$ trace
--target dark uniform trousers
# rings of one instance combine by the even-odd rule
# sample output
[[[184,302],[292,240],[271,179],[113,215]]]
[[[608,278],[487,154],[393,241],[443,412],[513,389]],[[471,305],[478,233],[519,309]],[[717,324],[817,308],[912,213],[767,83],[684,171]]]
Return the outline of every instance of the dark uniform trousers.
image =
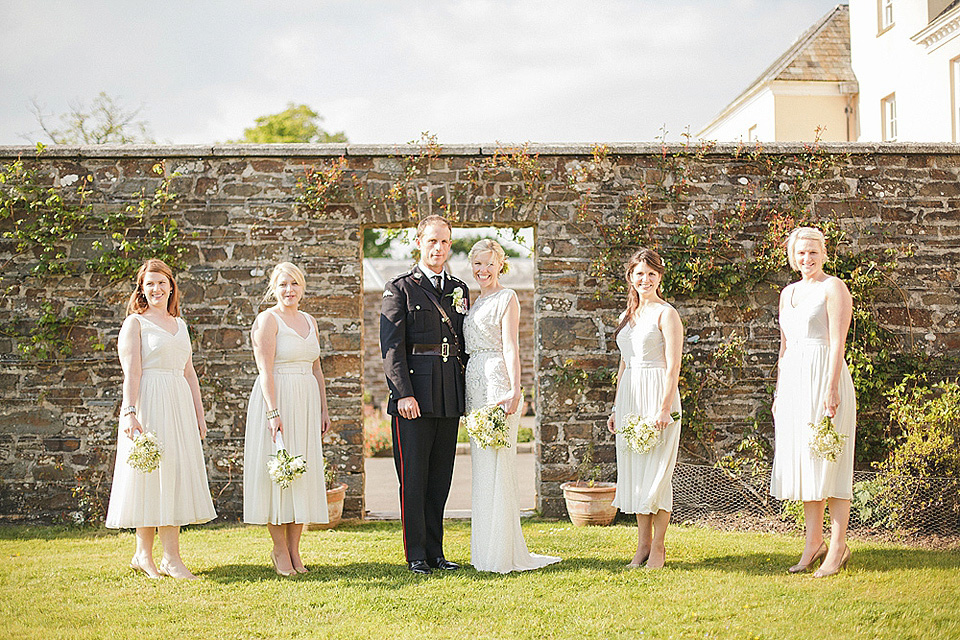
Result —
[[[439,293],[418,268],[392,280],[385,286],[380,323],[380,337],[385,373],[390,393],[387,409],[392,418],[394,456],[399,482],[405,553],[408,561],[432,559],[443,555],[442,542],[442,518],[452,479],[459,419],[465,408],[464,371],[467,356],[463,354],[462,327],[469,291],[463,282],[446,274],[444,291]],[[397,400],[412,396],[417,399],[421,413],[420,419],[408,420],[398,415]],[[444,321],[437,304],[443,309],[449,322]],[[464,300],[458,310],[455,297]]]

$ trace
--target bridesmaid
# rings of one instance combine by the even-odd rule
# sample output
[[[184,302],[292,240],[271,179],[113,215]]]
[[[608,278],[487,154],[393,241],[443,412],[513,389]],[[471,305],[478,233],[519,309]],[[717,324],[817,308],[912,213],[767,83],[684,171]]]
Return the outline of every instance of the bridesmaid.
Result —
[[[683,327],[678,312],[663,299],[660,286],[665,269],[659,256],[654,250],[640,249],[630,258],[625,270],[628,287],[627,307],[616,330],[616,340],[621,352],[614,411],[608,419],[608,428],[614,434],[632,414],[653,422],[662,433],[653,448],[644,454],[635,453],[621,435],[616,437],[618,478],[614,505],[624,512],[637,514],[638,542],[636,553],[627,567],[634,568],[644,565],[649,569],[661,569],[665,563],[665,537],[672,509],[672,477],[677,459],[680,435],[680,420],[674,421],[670,414],[682,410],[678,388],[682,349]]]
[[[197,579],[182,562],[179,547],[179,530],[181,525],[207,522],[217,517],[208,487],[201,441],[207,432],[198,378],[192,362],[191,346],[186,324],[179,316],[179,292],[170,268],[161,259],[146,260],[137,272],[136,287],[127,304],[127,317],[123,323],[118,337],[118,353],[124,376],[116,462],[106,524],[110,528],[136,527],[136,550],[130,564],[133,569],[156,579],[163,575],[186,579]],[[154,433],[163,449],[159,469],[149,473],[138,471],[127,464],[135,433]],[[158,530],[163,550],[159,567],[153,560],[154,537]]]
[[[794,230],[787,239],[787,257],[791,268],[800,272],[802,279],[782,289],[779,304],[779,319],[781,327],[777,390],[774,399],[775,450],[770,493],[779,500],[802,500],[804,505],[805,545],[799,563],[789,568],[790,573],[808,572],[818,560],[823,562],[814,575],[820,577],[833,575],[845,567],[850,557],[846,534],[851,504],[856,415],[856,399],[851,375],[844,360],[845,341],[852,315],[852,298],[845,284],[837,278],[824,273],[823,266],[827,258],[824,234],[817,229],[803,227]],[[816,457],[810,450],[811,423],[817,424],[824,415],[832,417],[837,432],[846,436],[841,454],[832,462]],[[823,539],[823,522],[825,503],[829,504],[831,523],[831,541],[828,549]]]
[[[245,436],[244,472],[244,523],[266,524],[274,545],[270,557],[275,570],[279,575],[288,576],[307,572],[300,554],[300,540],[304,524],[328,522],[321,437],[330,427],[316,322],[313,317],[299,310],[305,287],[305,276],[299,268],[288,262],[282,262],[273,269],[264,301],[274,298],[276,304],[258,315],[252,327],[252,339],[255,359],[259,373],[249,400]],[[282,443],[290,455],[304,457],[307,471],[284,490],[272,481],[267,470],[268,459],[278,451],[277,435],[282,433]]]

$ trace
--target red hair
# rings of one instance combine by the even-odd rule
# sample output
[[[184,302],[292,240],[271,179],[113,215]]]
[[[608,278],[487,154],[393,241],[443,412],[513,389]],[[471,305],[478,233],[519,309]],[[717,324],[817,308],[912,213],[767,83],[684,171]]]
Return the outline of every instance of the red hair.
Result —
[[[141,314],[149,307],[142,289],[143,283],[146,273],[150,272],[163,274],[171,284],[171,291],[168,299],[167,310],[172,316],[176,317],[180,316],[179,303],[179,290],[176,284],[171,268],[160,259],[147,259],[139,269],[136,278],[136,289],[129,298],[126,309],[128,315],[134,313]]]
[[[661,258],[657,252],[651,249],[639,248],[631,257],[625,267],[625,276],[628,284],[627,307],[623,317],[614,334],[615,337],[623,327],[629,322],[639,307],[639,294],[630,281],[633,270],[642,262],[662,276],[666,272]],[[656,292],[659,297],[664,298],[659,283]]]

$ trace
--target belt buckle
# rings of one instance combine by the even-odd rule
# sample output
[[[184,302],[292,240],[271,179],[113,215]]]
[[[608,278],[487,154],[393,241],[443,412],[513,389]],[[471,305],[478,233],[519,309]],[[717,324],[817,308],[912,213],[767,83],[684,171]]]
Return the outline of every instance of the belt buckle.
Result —
[[[441,346],[441,356],[445,359],[449,356],[450,352],[449,347],[449,343],[442,343]]]

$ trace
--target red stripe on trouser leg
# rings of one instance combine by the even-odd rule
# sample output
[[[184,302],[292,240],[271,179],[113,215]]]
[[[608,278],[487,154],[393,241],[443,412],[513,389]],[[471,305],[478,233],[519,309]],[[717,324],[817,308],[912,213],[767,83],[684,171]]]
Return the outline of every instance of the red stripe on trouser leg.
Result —
[[[399,428],[399,418],[394,416],[395,441],[399,452],[400,468],[399,480],[400,486],[401,526],[405,558],[407,558],[407,548],[404,505],[405,501],[404,484],[403,478],[404,478],[403,456]]]

